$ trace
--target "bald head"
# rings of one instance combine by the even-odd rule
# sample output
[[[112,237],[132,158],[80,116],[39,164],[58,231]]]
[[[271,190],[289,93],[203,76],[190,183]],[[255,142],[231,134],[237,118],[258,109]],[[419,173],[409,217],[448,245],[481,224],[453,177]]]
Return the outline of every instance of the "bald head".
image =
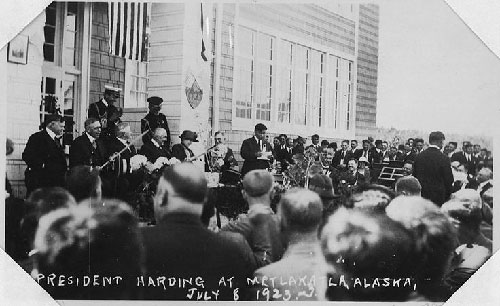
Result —
[[[251,197],[260,197],[270,192],[273,186],[274,179],[272,175],[268,171],[264,170],[252,170],[245,175],[243,179],[243,188],[247,195]]]
[[[283,195],[279,204],[278,212],[281,217],[283,226],[291,231],[300,232],[316,232],[319,225],[322,219],[322,214],[323,204],[318,194],[310,190],[301,188],[296,188],[288,191]]]

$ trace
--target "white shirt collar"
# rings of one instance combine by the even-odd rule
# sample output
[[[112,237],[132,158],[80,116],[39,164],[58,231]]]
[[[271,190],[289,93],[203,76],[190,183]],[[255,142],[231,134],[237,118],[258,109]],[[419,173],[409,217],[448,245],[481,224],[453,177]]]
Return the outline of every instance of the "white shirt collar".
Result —
[[[255,135],[254,137],[258,144],[259,142],[260,144],[260,141]]]
[[[157,147],[160,148],[161,146],[160,145],[155,139],[151,138],[151,142]]]
[[[435,149],[442,150],[436,145],[429,144],[428,146],[429,148],[433,147],[431,148],[437,148]]]
[[[127,145],[127,141],[123,139],[117,137],[117,138],[120,142],[126,146]]]
[[[92,144],[96,139],[95,138],[86,132],[85,133],[86,135]]]
[[[103,104],[104,103],[106,107],[108,107],[108,103],[103,97],[102,100]]]
[[[56,134],[48,128],[45,128],[46,131],[53,140],[55,140]]]

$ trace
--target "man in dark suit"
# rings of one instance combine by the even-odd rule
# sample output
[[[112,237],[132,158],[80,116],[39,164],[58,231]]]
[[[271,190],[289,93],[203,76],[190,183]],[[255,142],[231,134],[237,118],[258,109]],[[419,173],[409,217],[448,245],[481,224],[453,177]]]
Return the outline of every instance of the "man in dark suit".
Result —
[[[146,143],[150,139],[151,139],[156,128],[161,128],[165,129],[167,135],[165,140],[164,145],[167,149],[170,149],[171,142],[171,138],[170,131],[168,125],[166,116],[160,112],[162,107],[163,99],[156,96],[152,96],[147,99],[148,103],[149,112],[141,121],[141,134],[148,130],[149,132],[143,136],[143,142]]]
[[[223,236],[215,234],[204,226],[200,219],[208,190],[205,176],[195,165],[188,163],[181,163],[166,168],[158,184],[154,206],[157,225],[153,227],[142,227],[143,244],[146,256],[145,264],[147,272],[143,280],[144,298],[155,300],[180,300],[197,299],[197,294],[205,292],[213,301],[217,298],[213,295],[218,293],[217,300],[232,300],[236,297],[244,297],[246,278],[251,276],[254,266],[248,263],[249,254],[242,251],[235,242]],[[170,286],[165,290],[160,286],[153,287],[148,285],[148,276],[155,280],[159,277],[174,278],[177,285]],[[188,286],[179,286],[177,282],[191,279],[193,283]],[[227,279],[233,277],[231,285]],[[220,282],[223,277],[225,285]]]
[[[188,130],[184,130],[180,136],[179,136],[181,139],[181,143],[177,144],[175,144],[172,148],[172,157],[174,157],[183,162],[186,161],[191,161],[191,160],[194,156],[194,154],[190,148],[191,144],[194,142],[198,142],[197,138],[197,134],[195,132]]]
[[[106,197],[115,197],[130,202],[130,201],[135,190],[133,190],[134,184],[131,182],[132,178],[132,171],[130,165],[130,160],[137,152],[134,146],[130,143],[131,133],[130,126],[126,123],[123,122],[116,125],[115,137],[108,139],[106,143],[106,150],[108,159],[115,157],[113,163],[105,169],[102,174],[103,180],[103,195]],[[121,153],[117,156],[120,151]]]
[[[143,145],[140,150],[140,154],[144,155],[151,163],[155,163],[156,160],[160,157],[165,157],[171,159],[171,153],[168,147],[166,146],[167,134],[166,129],[159,127],[154,130],[152,138],[146,141]]]
[[[363,150],[357,148],[358,144],[358,141],[354,139],[352,139],[350,144],[351,148],[351,158],[359,159],[359,157],[361,157]]]
[[[422,197],[429,199],[439,206],[441,206],[450,197],[453,181],[453,177],[449,159],[440,151],[446,136],[441,132],[440,131],[430,133],[429,138],[429,147],[421,153],[416,156],[414,167],[414,176],[418,179],[422,186]]]
[[[410,143],[406,143],[404,149],[405,147],[405,152],[403,156],[403,160],[405,163],[410,162],[412,162],[412,164],[415,160],[416,154],[413,149]]]
[[[475,175],[478,162],[477,158],[474,156],[473,152],[473,148],[472,144],[468,143],[466,143],[463,148],[464,151],[454,153],[451,158],[450,160],[451,162],[456,161],[460,162],[460,164],[466,164],[467,166],[469,176],[470,175]]]
[[[286,135],[284,134],[280,134],[279,136],[280,144],[277,149],[276,147],[275,149],[276,155],[276,160],[280,162],[283,171],[287,169],[289,165],[293,163],[292,152],[292,147],[287,146],[288,139]]]
[[[360,157],[365,157],[370,168],[373,162],[373,152],[370,147],[371,145],[369,140],[363,140],[362,143],[363,147],[360,154]]]
[[[121,89],[106,85],[105,88],[104,97],[97,102],[93,103],[89,105],[88,114],[88,118],[95,118],[99,120],[101,124],[102,132],[101,130],[102,138],[110,138],[114,137],[114,133],[116,129],[116,124],[121,123],[122,110],[113,105],[119,97]]]
[[[311,148],[312,147],[316,149],[316,151],[320,153],[321,151],[320,138],[318,134],[315,134],[311,136],[311,138],[312,144],[307,147],[307,148]]]
[[[349,144],[349,140],[343,140],[341,146],[341,150],[335,152],[332,162],[332,165],[337,168],[346,169],[348,162],[351,158],[351,154],[348,148]]]
[[[265,141],[265,137],[267,128],[263,123],[259,123],[255,125],[254,132],[254,136],[250,138],[244,140],[241,146],[240,150],[240,154],[244,160],[244,162],[241,171],[242,178],[247,173],[252,170],[259,169],[267,169],[269,166],[269,161],[272,156],[272,151],[271,147],[269,143]]]
[[[65,125],[64,119],[59,115],[52,114],[46,116],[44,123],[44,129],[31,135],[22,154],[22,159],[26,162],[27,166],[25,173],[25,181],[28,195],[34,190],[41,187],[47,187],[64,186],[64,180],[67,169],[67,164],[62,141]]]
[[[95,118],[89,118],[84,122],[85,131],[82,135],[76,138],[70,148],[69,161],[70,168],[80,165],[83,165],[95,167],[102,166],[106,161],[106,156],[107,156],[104,143],[99,139],[101,134],[101,122]]]

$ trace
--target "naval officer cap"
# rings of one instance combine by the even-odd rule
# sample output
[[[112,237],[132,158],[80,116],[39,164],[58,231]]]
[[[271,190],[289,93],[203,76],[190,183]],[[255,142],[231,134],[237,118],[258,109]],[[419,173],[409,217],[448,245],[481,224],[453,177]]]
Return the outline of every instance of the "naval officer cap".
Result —
[[[156,96],[152,96],[147,99],[147,102],[151,104],[151,105],[158,106],[163,102],[163,99],[160,97]]]
[[[110,86],[112,85],[105,85],[105,93],[119,95],[122,90],[121,88]]]

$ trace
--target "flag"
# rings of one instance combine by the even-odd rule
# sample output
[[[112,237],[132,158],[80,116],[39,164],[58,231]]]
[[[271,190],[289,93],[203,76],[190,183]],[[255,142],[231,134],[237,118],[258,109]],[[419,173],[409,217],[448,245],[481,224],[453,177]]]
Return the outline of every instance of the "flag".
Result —
[[[119,2],[108,2],[108,15],[109,49],[109,53],[118,56],[133,60],[147,61],[149,44],[150,26],[150,4],[145,3]]]
[[[203,11],[203,5],[201,2],[201,32],[202,36],[201,47],[201,56],[204,61],[206,61],[208,60],[205,54],[205,49],[206,51],[204,40],[204,29],[205,25]]]

